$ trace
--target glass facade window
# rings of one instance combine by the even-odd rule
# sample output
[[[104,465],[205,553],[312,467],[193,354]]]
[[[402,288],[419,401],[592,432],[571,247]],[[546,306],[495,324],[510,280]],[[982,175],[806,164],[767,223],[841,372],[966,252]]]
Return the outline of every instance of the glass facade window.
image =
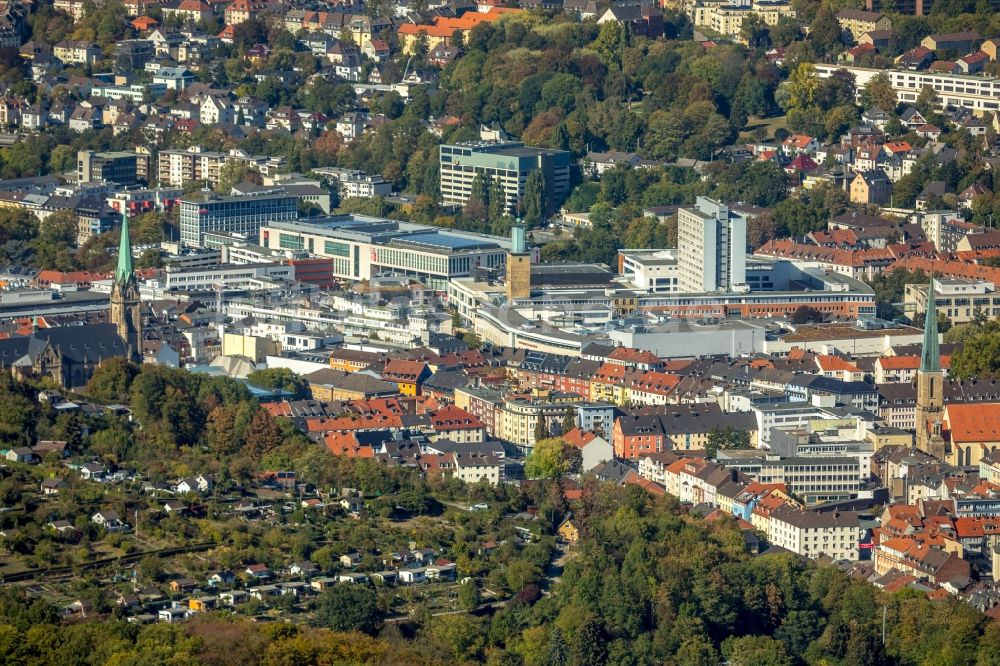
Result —
[[[340,257],[351,257],[351,247],[349,244],[333,241],[324,241],[324,253],[331,256]]]
[[[281,233],[279,236],[279,247],[283,249],[296,250],[302,250],[304,247],[303,237],[298,235]]]

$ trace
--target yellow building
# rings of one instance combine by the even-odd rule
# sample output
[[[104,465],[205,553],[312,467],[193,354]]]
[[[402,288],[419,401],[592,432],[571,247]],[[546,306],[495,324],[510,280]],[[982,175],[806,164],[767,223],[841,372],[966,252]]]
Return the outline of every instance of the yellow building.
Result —
[[[392,22],[385,18],[373,18],[363,14],[354,14],[350,22],[345,24],[341,29],[341,38],[349,33],[355,44],[362,48],[371,43],[372,39],[377,37],[381,32],[392,29]]]
[[[262,363],[268,355],[278,355],[282,352],[280,342],[263,337],[238,334],[234,333],[224,333],[222,355],[227,356],[243,356],[250,359],[255,363]]]
[[[352,373],[339,369],[325,368],[308,374],[303,377],[308,383],[313,399],[324,402],[359,400],[393,396],[397,394],[397,389],[395,385],[364,373]]]
[[[581,401],[580,396],[565,394],[566,400],[542,400],[506,399],[497,414],[498,424],[494,427],[498,438],[511,442],[521,447],[533,447],[535,443],[535,429],[541,417],[549,432],[553,432],[559,425],[566,414],[568,405]]]
[[[218,604],[218,597],[201,597],[199,598],[193,598],[189,599],[189,610],[196,612],[206,612],[215,609]]]
[[[569,543],[574,544],[578,542],[580,537],[579,530],[574,521],[572,515],[568,515],[562,522],[557,529],[557,532],[560,538]]]
[[[397,385],[399,393],[406,396],[415,396],[420,394],[422,383],[431,376],[431,371],[427,364],[419,361],[412,361],[400,359],[391,359],[386,364],[382,372],[382,380]]]
[[[625,405],[629,400],[630,391],[626,386],[596,381],[592,381],[590,399],[595,402],[608,402],[617,405]]]
[[[416,45],[422,40],[426,43],[428,50],[432,50],[439,46],[450,46],[456,33],[461,34],[463,38],[467,37],[474,27],[481,23],[492,23],[498,21],[503,14],[522,12],[522,9],[493,7],[487,12],[468,12],[459,18],[445,17],[434,17],[434,24],[415,24],[405,23],[398,28],[397,33],[400,46],[404,54],[412,54],[415,50]]]
[[[384,355],[380,353],[340,348],[332,352],[329,358],[329,364],[331,368],[345,371],[346,372],[356,372],[384,360]]]
[[[687,11],[695,27],[708,29],[717,34],[742,43],[741,29],[744,21],[749,15],[754,14],[761,17],[765,24],[775,27],[782,17],[796,18],[796,13],[789,2],[777,1],[755,0],[748,6],[737,7],[732,5],[729,0],[702,0],[692,4]]]
[[[866,431],[865,440],[872,443],[876,452],[877,451],[887,446],[900,446],[911,447],[913,444],[913,434],[909,431],[898,428],[884,427]]]
[[[603,363],[596,372],[590,383],[590,400],[597,402],[609,402],[616,405],[626,404],[630,398],[626,378],[628,371],[627,366],[610,363]]]
[[[863,34],[879,30],[891,30],[892,23],[889,17],[879,12],[874,12],[856,9],[842,9],[836,13],[837,20],[843,30],[850,33],[856,43]]]
[[[858,172],[850,185],[850,201],[853,203],[882,205],[890,202],[892,185],[884,171],[877,170],[862,172]]]

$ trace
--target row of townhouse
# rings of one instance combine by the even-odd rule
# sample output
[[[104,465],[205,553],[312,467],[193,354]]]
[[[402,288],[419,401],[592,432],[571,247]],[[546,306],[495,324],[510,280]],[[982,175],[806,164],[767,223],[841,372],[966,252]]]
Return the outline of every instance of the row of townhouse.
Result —
[[[759,256],[782,258],[818,267],[824,270],[842,274],[857,279],[869,279],[895,267],[898,262],[905,258],[933,256],[937,253],[932,243],[897,243],[884,248],[854,249],[845,249],[819,246],[790,239],[769,240],[754,253]]]
[[[666,492],[682,502],[713,507],[733,516],[743,525],[766,535],[769,543],[810,558],[828,557],[837,560],[859,560],[859,548],[863,534],[858,514],[851,512],[809,510],[793,501],[783,483],[762,483],[751,480],[741,472],[702,458],[660,455],[644,457],[639,466],[639,474],[663,484]]]
[[[559,392],[572,393],[595,402],[606,402],[617,405],[662,405],[682,400],[673,393],[682,378],[678,375],[663,371],[664,362],[648,352],[642,352],[647,358],[626,364],[612,355],[602,361],[591,358],[579,358],[550,354],[535,354],[533,359],[527,359],[513,366],[511,376],[519,385],[530,388],[550,388]]]
[[[702,450],[706,449],[713,434],[730,432],[746,434],[747,445],[754,448],[758,446],[759,434],[756,418],[750,412],[725,412],[716,404],[707,403],[699,405],[671,405],[649,412],[626,414],[615,419],[611,440],[618,458],[636,460],[648,455],[671,450],[681,451]]]
[[[192,146],[186,149],[175,149],[161,150],[157,157],[157,179],[162,184],[174,187],[183,187],[202,181],[209,183],[213,187],[218,185],[223,166],[233,163],[252,167],[267,175],[272,175],[278,172],[284,162],[283,158],[252,155],[240,149],[232,149],[227,152],[206,151],[199,146]]]

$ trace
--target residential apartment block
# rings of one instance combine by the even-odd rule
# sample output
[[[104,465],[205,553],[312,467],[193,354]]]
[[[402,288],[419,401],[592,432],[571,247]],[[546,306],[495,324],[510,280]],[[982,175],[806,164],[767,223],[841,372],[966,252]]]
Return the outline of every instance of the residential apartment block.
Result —
[[[848,560],[855,561],[859,559],[859,545],[862,534],[858,514],[851,512],[831,511],[827,512],[809,511],[786,503],[770,512],[767,535],[771,544],[785,548],[800,555],[814,558],[824,556],[837,560]]]
[[[698,197],[694,208],[681,208],[678,212],[678,242],[679,290],[684,293],[731,292],[746,284],[746,218],[734,212],[727,206],[706,197]]]
[[[861,484],[860,462],[857,458],[842,456],[798,456],[776,459],[759,455],[731,455],[736,452],[720,452],[719,463],[737,470],[762,483],[781,483],[786,485],[790,491],[810,504],[845,500],[857,497]]]
[[[875,75],[883,72],[888,76],[900,103],[915,103],[921,91],[926,86],[934,90],[936,94],[935,102],[938,108],[955,108],[962,107],[981,112],[1000,110],[1000,78],[993,77],[895,69],[880,69],[834,64],[816,64],[815,69],[820,78],[829,78],[835,71],[846,70],[854,76],[858,95]]]
[[[213,188],[219,184],[221,168],[227,163],[234,162],[255,168],[266,176],[277,173],[283,159],[264,156],[254,156],[242,150],[234,149],[225,153],[204,150],[199,146],[193,146],[186,149],[177,149],[163,150],[158,153],[157,178],[160,184],[176,187],[184,187],[191,184],[203,181]]]
[[[110,182],[125,186],[135,185],[137,181],[137,155],[133,152],[109,152],[79,151],[77,157],[77,175],[79,183],[104,182]]]
[[[741,33],[742,25],[747,16],[754,14],[762,18],[766,24],[772,26],[776,25],[782,17],[794,18],[796,13],[791,4],[780,0],[753,0],[743,3],[734,3],[729,0],[699,0],[688,5],[687,13],[695,27],[708,29],[721,36],[743,41]]]
[[[969,323],[978,315],[994,318],[1000,317],[1000,295],[997,295],[994,283],[983,280],[952,278],[935,278],[934,295],[938,314],[945,316],[953,324]],[[928,285],[922,284],[906,284],[904,294],[904,304],[910,316],[926,314]]]
[[[477,174],[503,184],[508,212],[516,213],[523,204],[528,174],[540,170],[544,177],[546,194],[550,206],[554,207],[561,203],[569,193],[571,153],[559,150],[527,147],[521,142],[501,140],[496,141],[482,141],[440,146],[440,189],[443,202],[464,205],[469,198],[472,182]]]
[[[856,43],[863,34],[879,30],[891,30],[893,21],[883,13],[854,9],[842,9],[836,13],[837,20],[843,30],[850,33]]]

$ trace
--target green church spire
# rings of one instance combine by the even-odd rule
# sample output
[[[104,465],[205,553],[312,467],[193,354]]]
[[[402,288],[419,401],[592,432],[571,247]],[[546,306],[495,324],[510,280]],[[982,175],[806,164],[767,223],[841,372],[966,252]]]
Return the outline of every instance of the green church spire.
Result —
[[[126,283],[134,278],[134,272],[133,259],[129,234],[129,218],[127,212],[123,212],[118,257],[118,262],[115,273],[115,282],[122,284]]]
[[[920,368],[921,372],[941,372],[940,359],[938,325],[934,287],[934,278],[932,274],[928,289],[927,304],[925,316],[924,329]]]

